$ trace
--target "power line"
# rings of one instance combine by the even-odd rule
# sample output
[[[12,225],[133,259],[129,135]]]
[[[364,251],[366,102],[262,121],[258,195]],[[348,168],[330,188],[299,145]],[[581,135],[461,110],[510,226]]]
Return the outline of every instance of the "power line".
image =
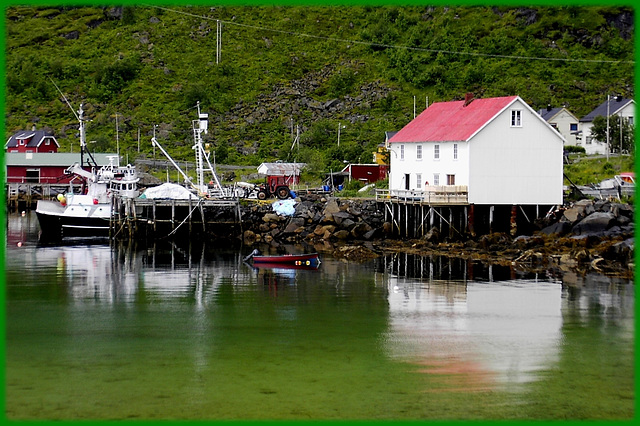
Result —
[[[340,43],[359,44],[373,47],[377,47],[393,49],[401,49],[420,52],[433,53],[453,54],[454,55],[484,57],[504,59],[532,60],[587,63],[620,63],[635,64],[635,61],[615,60],[582,59],[570,58],[533,57],[529,56],[491,54],[475,52],[467,52],[450,50],[432,49],[399,45],[386,44],[354,40],[343,39],[282,30],[222,20],[173,9],[152,5],[147,6],[171,12],[202,19],[216,21],[223,24],[265,31],[300,37],[304,37],[327,41],[331,41]],[[217,45],[220,47],[220,40]]]

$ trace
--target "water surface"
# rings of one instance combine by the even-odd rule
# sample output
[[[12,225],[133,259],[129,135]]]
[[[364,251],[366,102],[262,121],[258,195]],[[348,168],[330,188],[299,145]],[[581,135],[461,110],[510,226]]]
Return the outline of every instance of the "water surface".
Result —
[[[462,260],[401,255],[384,257],[364,264],[344,262],[323,254],[319,270],[255,269],[241,261],[251,248],[220,248],[212,244],[159,244],[148,248],[79,242],[56,246],[38,246],[36,216],[9,216],[6,257],[6,414],[9,419],[553,419],[630,419],[633,415],[634,286],[631,282],[600,276],[582,277],[550,271],[544,274],[522,274],[509,268],[470,263]]]

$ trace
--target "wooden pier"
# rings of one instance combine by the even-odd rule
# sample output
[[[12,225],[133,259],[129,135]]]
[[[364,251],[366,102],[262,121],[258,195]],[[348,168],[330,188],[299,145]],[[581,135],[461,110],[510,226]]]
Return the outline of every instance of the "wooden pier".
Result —
[[[63,184],[57,183],[42,183],[23,182],[19,183],[6,183],[5,186],[6,201],[9,211],[15,211],[35,209],[38,200],[54,199],[60,193],[68,191],[69,187],[69,183]],[[74,186],[80,188],[79,184]]]
[[[502,232],[514,235],[529,232],[534,226],[534,221],[546,213],[551,206],[529,205],[475,205],[468,202],[467,186],[429,186],[424,191],[416,190],[376,190],[376,201],[384,205],[385,221],[392,224],[392,235],[401,238],[420,238],[435,230],[442,236],[456,238],[468,235],[472,236],[488,234],[494,232]]]
[[[209,234],[219,234],[240,235],[242,231],[240,205],[238,199],[161,199],[127,198],[113,197],[112,216],[110,224],[110,238],[115,239],[134,239],[144,238],[149,240],[173,237],[204,237]]]

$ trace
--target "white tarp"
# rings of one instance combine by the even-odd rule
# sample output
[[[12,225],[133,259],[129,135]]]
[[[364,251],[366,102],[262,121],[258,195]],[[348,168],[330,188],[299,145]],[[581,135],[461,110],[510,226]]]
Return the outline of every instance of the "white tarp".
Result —
[[[154,187],[147,188],[140,198],[157,199],[180,199],[199,198],[191,192],[186,188],[180,185],[171,183],[164,183],[164,184]]]
[[[286,216],[290,216],[294,215],[295,211],[295,207],[296,201],[293,199],[288,199],[286,200],[281,200],[275,201],[272,205],[273,210],[280,215]]]

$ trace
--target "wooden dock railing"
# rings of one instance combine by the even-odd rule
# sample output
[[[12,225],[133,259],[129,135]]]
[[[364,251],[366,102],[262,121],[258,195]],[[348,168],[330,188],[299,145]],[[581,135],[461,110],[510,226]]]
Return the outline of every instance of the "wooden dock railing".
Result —
[[[465,185],[429,185],[423,190],[400,190],[376,189],[376,201],[393,201],[412,204],[447,205],[463,205],[468,204],[468,187]]]

